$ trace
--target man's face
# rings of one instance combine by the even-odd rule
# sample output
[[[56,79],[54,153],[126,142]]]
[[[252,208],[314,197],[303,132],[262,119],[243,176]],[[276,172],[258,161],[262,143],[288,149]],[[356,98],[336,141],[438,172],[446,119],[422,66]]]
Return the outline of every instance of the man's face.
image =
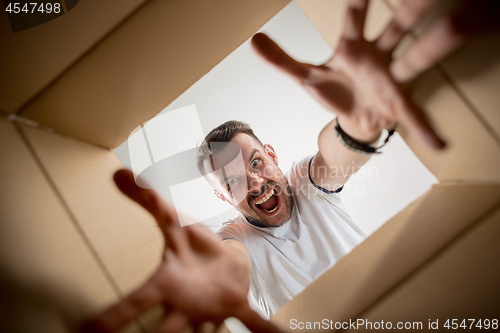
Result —
[[[214,154],[212,162],[215,171],[223,167],[225,175],[219,177],[217,190],[221,199],[228,201],[233,205],[243,214],[254,222],[268,227],[279,227],[290,219],[292,211],[292,196],[290,187],[282,172],[278,167],[278,160],[273,148],[269,145],[262,146],[253,138],[243,133],[239,133],[229,142],[238,146],[241,151],[241,158],[235,159],[234,153],[227,153],[230,149]]]

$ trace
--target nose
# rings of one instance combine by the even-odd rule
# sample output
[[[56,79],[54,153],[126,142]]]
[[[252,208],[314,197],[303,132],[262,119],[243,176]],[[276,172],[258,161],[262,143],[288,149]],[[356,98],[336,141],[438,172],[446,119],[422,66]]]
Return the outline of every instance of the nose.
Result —
[[[264,179],[258,174],[254,172],[249,172],[247,175],[248,188],[248,192],[252,195],[257,195],[262,193],[260,193],[263,183],[264,185]]]

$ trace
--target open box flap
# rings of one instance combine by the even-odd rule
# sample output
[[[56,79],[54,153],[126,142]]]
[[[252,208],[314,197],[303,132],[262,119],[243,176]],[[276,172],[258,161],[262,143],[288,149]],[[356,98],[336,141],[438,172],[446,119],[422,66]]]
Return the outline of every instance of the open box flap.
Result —
[[[41,330],[53,332],[69,332],[79,321],[110,304],[118,301],[120,294],[114,287],[114,283],[105,272],[93,247],[86,240],[63,199],[55,189],[51,180],[40,166],[30,146],[13,124],[0,116],[0,153],[3,158],[0,167],[1,190],[0,197],[0,285],[2,317],[0,324],[0,332],[36,332]],[[125,332],[139,332],[133,325]]]
[[[297,0],[298,4],[330,46],[335,50],[341,35],[344,22],[344,18],[347,7],[347,0],[338,0],[334,1],[324,0],[317,0],[313,1],[305,0]],[[372,39],[379,35],[390,20],[392,16],[392,12],[383,0],[372,0],[369,4],[367,15],[367,19],[364,33],[367,39]]]
[[[280,0],[235,1],[231,0],[198,1],[148,1],[98,45],[41,94],[22,109],[21,115],[61,132],[102,147],[115,148],[122,143],[135,128],[155,116],[224,58],[250,37],[265,23],[284,7],[290,1]]]
[[[436,177],[440,181],[458,180],[487,181],[500,182],[500,146],[496,140],[456,92],[445,80],[439,70],[432,69],[420,77],[412,84],[411,93],[413,99],[427,114],[439,133],[444,137],[449,146],[443,151],[436,151],[427,146],[417,138],[408,134],[403,128],[397,129],[415,154]]]
[[[427,262],[425,266],[403,283],[393,289],[369,309],[357,317],[373,322],[377,321],[408,322],[421,321],[425,330],[429,321],[439,320],[439,328],[444,330],[444,325],[449,318],[450,327],[455,318],[460,326],[465,318],[468,330],[472,322],[467,319],[474,318],[473,329],[477,327],[480,318],[484,329],[487,318],[491,329],[491,319],[498,319],[498,310],[500,306],[500,290],[497,286],[500,279],[500,262],[497,257],[500,252],[500,243],[498,239],[500,232],[500,208],[497,204],[497,209],[487,215],[481,222],[474,226],[454,243]]]
[[[64,200],[89,242],[96,250],[120,291],[125,294],[137,287],[153,272],[161,259],[162,237],[155,221],[143,208],[135,204],[119,191],[113,181],[113,173],[122,167],[120,162],[112,151],[86,143],[21,124],[21,129],[34,151],[41,164]]]
[[[303,291],[290,302],[286,304],[273,316],[272,320],[284,327],[289,327],[290,318],[299,321],[320,321],[325,318],[335,321],[344,321],[357,316],[396,286],[420,269],[427,261],[452,243],[459,237],[481,221],[482,217],[500,203],[500,186],[491,184],[458,184],[437,184],[431,190],[389,221]]]
[[[122,0],[116,1],[82,0],[72,9],[56,19],[29,29],[13,33],[6,12],[0,14],[0,47],[1,51],[0,72],[0,111],[8,113],[16,112],[44,89],[48,88],[51,83],[100,42],[122,22],[147,0]],[[28,10],[33,10],[30,4]]]

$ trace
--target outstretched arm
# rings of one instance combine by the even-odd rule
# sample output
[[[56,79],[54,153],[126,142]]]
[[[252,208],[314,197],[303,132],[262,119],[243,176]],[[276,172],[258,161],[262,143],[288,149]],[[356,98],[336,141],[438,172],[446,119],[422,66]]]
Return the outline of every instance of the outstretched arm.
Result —
[[[441,17],[418,38],[401,57],[393,61],[392,54],[405,35],[418,24],[429,10],[439,0],[402,0],[391,22],[375,41],[366,41],[363,36],[368,0],[349,0],[342,36],[333,57],[320,67],[295,61],[263,33],[255,35],[252,41],[255,50],[267,61],[297,81],[328,109],[337,115],[337,119],[343,130],[352,138],[359,142],[374,145],[383,129],[393,129],[397,124],[406,128],[409,133],[419,138],[433,148],[442,149],[446,144],[436,133],[424,114],[404,93],[400,85],[410,81],[458,48],[466,40],[477,35],[500,31],[500,0],[461,0],[459,6]],[[326,189],[335,190],[346,182],[349,176],[367,161],[371,155],[362,155],[349,150],[336,139],[333,122],[326,125],[319,137],[319,151],[312,162],[313,170],[323,170],[310,175],[315,182],[323,184]]]
[[[250,308],[247,298],[250,276],[250,266],[245,246],[237,241],[222,242],[207,229],[199,225],[180,227],[175,209],[163,201],[155,191],[138,187],[131,172],[127,170],[120,170],[115,175],[114,179],[120,190],[130,198],[138,203],[154,216],[165,240],[165,245],[162,262],[156,271],[144,284],[121,301],[83,324],[83,332],[112,332],[133,320],[143,312],[155,305],[162,304],[165,308],[165,317],[160,325],[160,332],[181,332],[188,325],[198,326],[208,321],[218,327],[226,317],[238,317],[250,330],[258,332],[280,332],[280,329],[262,318]]]
[[[434,130],[422,111],[406,96],[399,85],[391,75],[390,69],[394,47],[388,47],[387,42],[383,43],[379,40],[367,41],[363,36],[368,0],[349,0],[342,36],[332,58],[320,67],[298,62],[291,58],[275,43],[264,34],[257,34],[252,40],[255,50],[267,61],[293,78],[307,90],[328,109],[337,115],[337,119],[326,125],[319,137],[319,151],[313,160],[311,176],[316,183],[329,190],[335,190],[346,182],[348,177],[369,159],[369,155],[363,155],[349,149],[337,138],[334,129],[336,121],[349,136],[358,142],[373,145],[377,143],[383,129],[392,129],[399,123],[434,148],[439,149],[445,145]],[[381,38],[388,39],[384,33]]]

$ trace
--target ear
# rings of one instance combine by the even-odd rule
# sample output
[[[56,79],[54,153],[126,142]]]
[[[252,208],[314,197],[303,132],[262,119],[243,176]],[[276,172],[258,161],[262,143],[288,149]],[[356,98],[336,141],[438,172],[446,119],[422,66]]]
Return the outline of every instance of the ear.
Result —
[[[277,167],[278,165],[278,159],[273,147],[269,144],[266,144],[264,145],[265,151],[269,157],[273,160]]]
[[[214,190],[214,194],[221,200],[224,202],[226,202],[232,205],[232,203],[220,192],[216,190]]]

